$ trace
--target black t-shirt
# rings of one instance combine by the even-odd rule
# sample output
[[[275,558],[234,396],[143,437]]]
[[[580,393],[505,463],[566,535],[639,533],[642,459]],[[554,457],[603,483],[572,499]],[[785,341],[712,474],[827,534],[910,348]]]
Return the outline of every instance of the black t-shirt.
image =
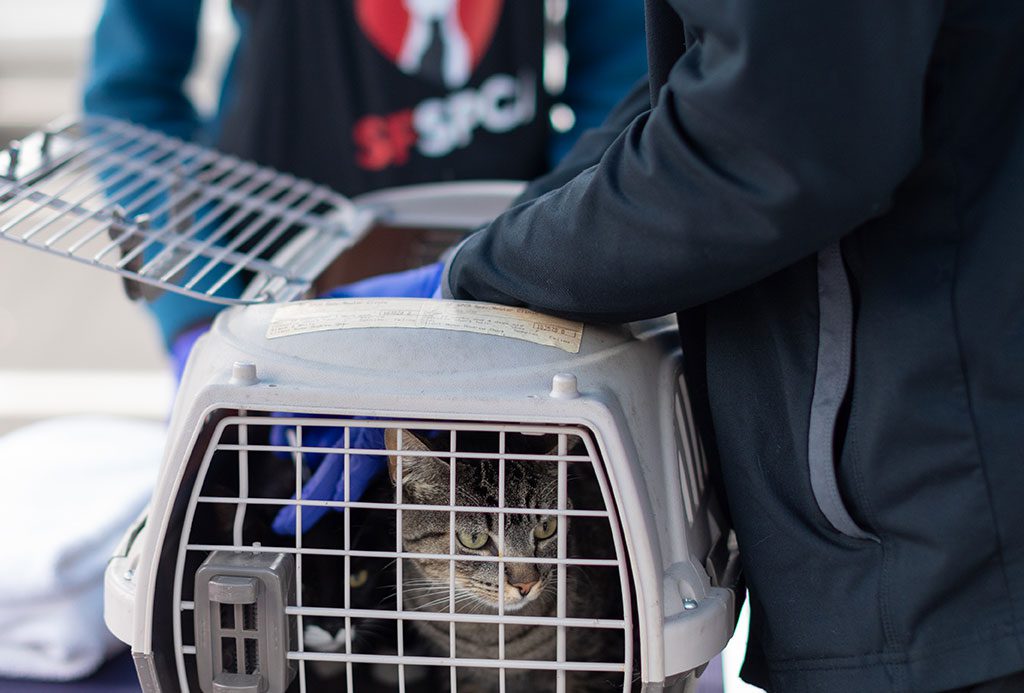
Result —
[[[396,185],[455,179],[529,179],[547,170],[548,102],[542,83],[545,25],[542,0],[250,0],[237,3],[247,39],[239,52],[234,99],[224,117],[220,147],[226,151],[331,186],[348,195]]]

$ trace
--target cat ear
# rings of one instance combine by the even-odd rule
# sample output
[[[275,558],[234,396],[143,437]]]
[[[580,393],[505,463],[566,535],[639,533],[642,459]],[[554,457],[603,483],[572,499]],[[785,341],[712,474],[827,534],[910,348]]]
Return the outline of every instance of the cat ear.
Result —
[[[401,433],[401,449],[405,451],[430,452],[430,450],[423,441],[408,430],[389,429],[385,430],[385,446],[388,453],[388,471],[392,483],[396,483],[398,459],[399,455],[393,454],[399,450],[399,433]],[[434,459],[425,457],[409,457],[402,455],[403,463],[403,472],[408,471],[411,466]]]

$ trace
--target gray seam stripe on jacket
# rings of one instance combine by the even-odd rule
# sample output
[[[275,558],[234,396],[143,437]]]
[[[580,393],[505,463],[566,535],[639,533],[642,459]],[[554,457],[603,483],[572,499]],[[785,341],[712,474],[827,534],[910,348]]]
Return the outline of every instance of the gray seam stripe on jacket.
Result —
[[[849,384],[851,370],[853,327],[853,312],[851,292],[843,264],[839,241],[820,251],[817,257],[819,312],[819,334],[817,362],[808,433],[808,457],[811,487],[816,501],[821,511],[836,530],[852,537],[877,540],[858,526],[850,515],[839,494],[833,447],[837,417]]]

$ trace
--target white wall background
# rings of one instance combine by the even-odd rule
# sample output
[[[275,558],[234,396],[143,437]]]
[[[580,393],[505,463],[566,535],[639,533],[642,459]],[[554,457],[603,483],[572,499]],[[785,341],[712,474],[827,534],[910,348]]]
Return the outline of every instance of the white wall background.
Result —
[[[90,37],[102,6],[101,0],[0,0],[0,127],[30,129],[59,115],[78,108],[80,83],[90,48]],[[194,78],[189,86],[197,104],[204,111],[213,107],[220,72],[234,40],[234,28],[228,8],[229,0],[207,0],[203,3],[202,40]]]

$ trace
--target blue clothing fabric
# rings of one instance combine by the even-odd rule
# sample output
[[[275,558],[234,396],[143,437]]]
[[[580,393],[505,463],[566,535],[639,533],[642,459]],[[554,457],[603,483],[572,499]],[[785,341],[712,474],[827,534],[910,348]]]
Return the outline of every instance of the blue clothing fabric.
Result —
[[[303,463],[314,472],[302,487],[302,500],[356,501],[361,497],[369,485],[386,466],[386,458],[382,455],[348,453],[349,478],[347,495],[345,477],[346,453],[303,453]],[[306,447],[345,449],[345,428],[321,428],[304,426],[302,445]],[[384,428],[350,428],[347,449],[385,450]],[[282,508],[275,517],[272,526],[274,532],[283,535],[295,535],[297,523],[297,506],[288,505]],[[277,446],[290,446],[295,444],[294,427],[279,424],[271,429],[271,444]],[[304,506],[301,519],[301,532],[305,533],[327,513],[330,508],[319,506]]]
[[[569,56],[567,82],[560,100],[571,108],[576,121],[569,131],[556,135],[550,143],[549,157],[552,168],[560,162],[584,132],[601,125],[612,110],[625,96],[636,81],[647,72],[646,43],[642,3],[629,0],[569,1],[565,28],[567,49]]]
[[[146,305],[157,323],[166,350],[173,356],[175,340],[185,332],[195,327],[208,325],[224,305],[210,303],[172,292],[167,292]],[[234,294],[239,296],[244,285],[241,277],[236,275],[224,290],[219,293],[226,295]]]
[[[184,139],[210,144],[218,140],[222,114],[229,110],[234,95],[236,50],[225,74],[218,109],[209,119],[203,119],[185,93],[184,84],[191,69],[196,51],[201,0],[107,0],[95,34],[92,63],[84,94],[85,113],[123,118]],[[554,165],[568,150],[583,130],[598,125],[638,77],[646,72],[643,6],[631,0],[604,0],[598,3],[570,2],[565,29],[569,59],[567,88],[560,98],[575,112],[575,125],[569,132],[553,134],[548,155]],[[220,307],[169,292],[150,305],[169,350],[178,334],[194,325],[211,320]],[[248,40],[244,13],[234,13],[240,29],[238,47]]]
[[[382,275],[372,277],[335,288],[325,293],[321,298],[379,298],[394,297],[417,298],[433,298],[440,287],[442,274],[444,270],[444,263],[439,262],[410,270]]]
[[[208,332],[210,328],[209,323],[203,323],[195,327],[183,331],[174,339],[169,350],[171,358],[175,386],[180,385],[189,356],[199,338]]]
[[[85,92],[85,112],[130,120],[184,139],[196,139],[201,121],[193,105],[184,92],[183,85],[192,65],[197,43],[201,0],[109,0],[100,19],[94,38],[93,58]]]
[[[92,64],[84,95],[85,113],[115,117],[135,122],[179,138],[207,143],[212,142],[210,123],[205,125],[184,90],[184,82],[191,69],[197,44],[201,0],[108,0],[95,32]],[[167,293],[148,305],[157,323],[166,348],[171,351],[176,337],[189,328],[212,320],[221,307],[174,293]],[[226,78],[221,97],[222,106],[229,98],[231,80]]]

